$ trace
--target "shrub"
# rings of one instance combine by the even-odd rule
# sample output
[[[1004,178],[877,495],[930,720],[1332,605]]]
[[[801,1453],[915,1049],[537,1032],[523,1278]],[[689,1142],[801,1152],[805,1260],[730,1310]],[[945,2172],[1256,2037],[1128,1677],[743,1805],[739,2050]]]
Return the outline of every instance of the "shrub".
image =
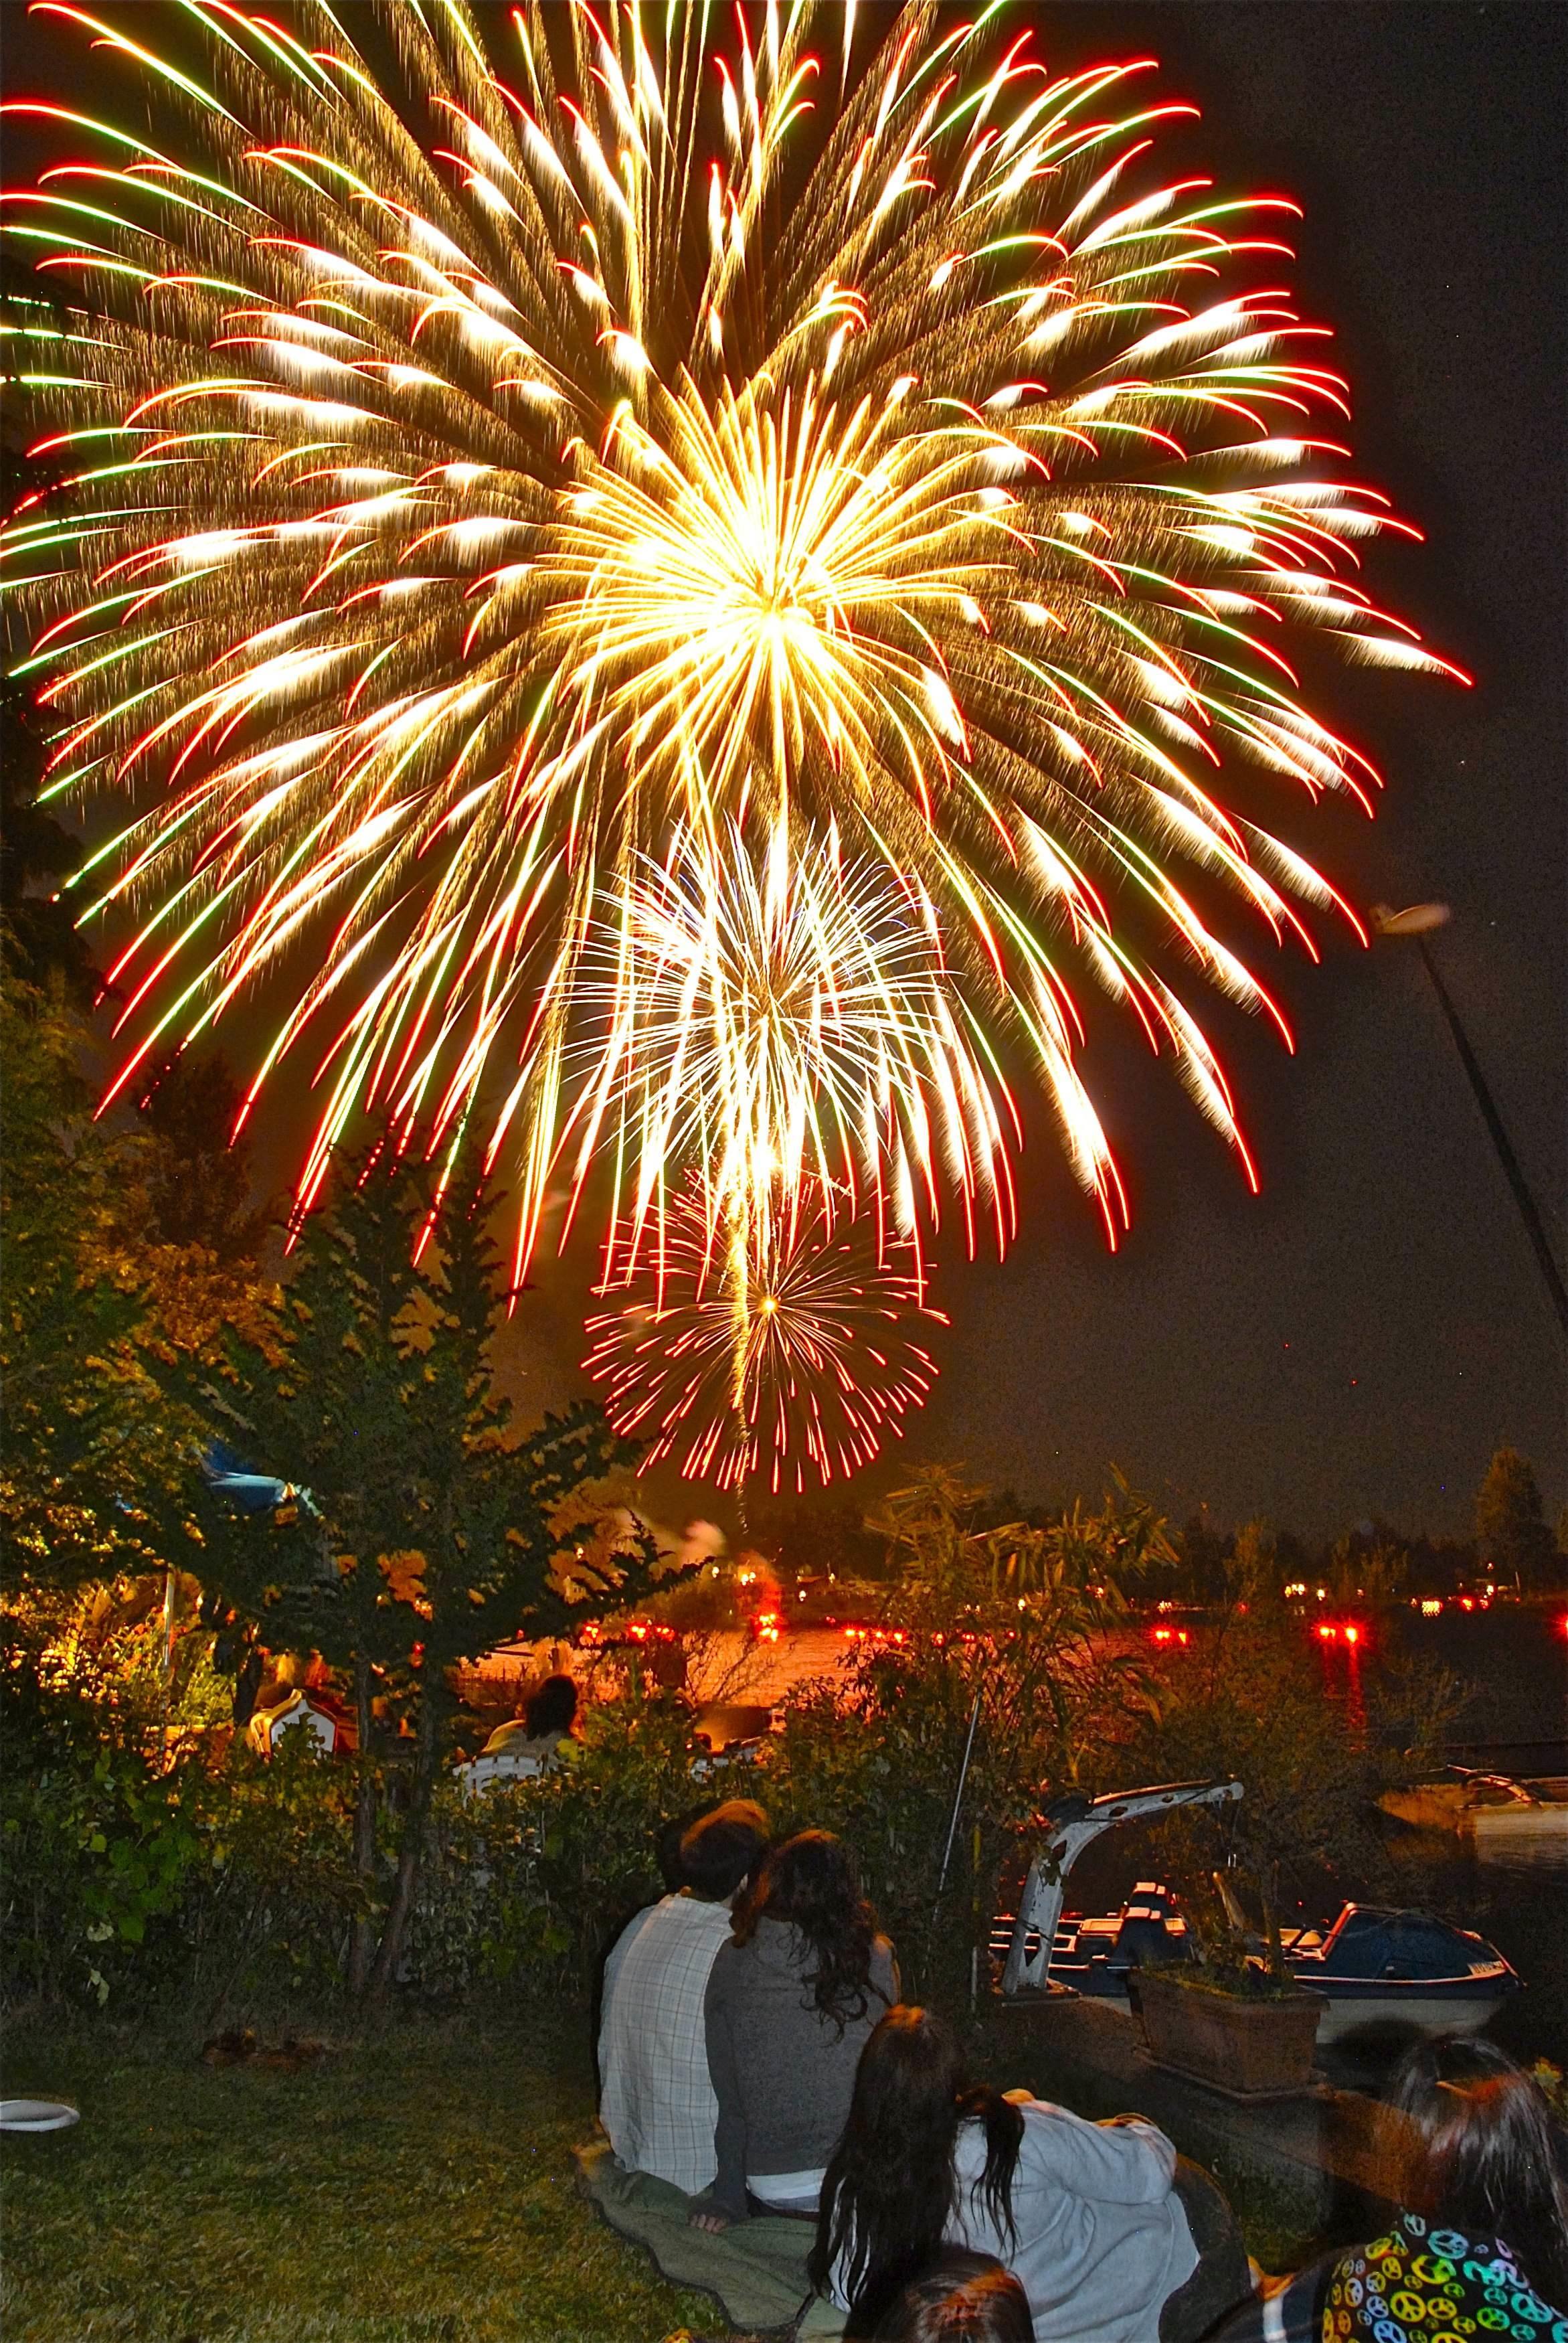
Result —
[[[648,1690],[635,1680],[620,1698],[588,1709],[582,1745],[571,1759],[533,1779],[493,1785],[476,1797],[447,1785],[436,1802],[410,1936],[410,1972],[423,1991],[447,1995],[479,1984],[522,1979],[574,1995],[590,1988],[603,1953],[625,1917],[663,1892],[655,1849],[660,1826],[700,1801],[702,1791],[691,1775],[692,1708],[684,1698]],[[751,1769],[731,1768],[713,1795],[750,1795]]]
[[[0,1792],[0,1832],[5,1848],[4,1951],[7,1998],[72,1993],[104,2002],[130,1977],[148,1977],[166,1954],[189,1875],[201,1850],[191,1814],[192,1766],[182,1763],[161,1774],[149,1767],[134,1726],[78,1684],[52,1685],[41,1664],[45,1644],[36,1626],[14,1621],[0,1663],[0,1706],[5,1760]]]

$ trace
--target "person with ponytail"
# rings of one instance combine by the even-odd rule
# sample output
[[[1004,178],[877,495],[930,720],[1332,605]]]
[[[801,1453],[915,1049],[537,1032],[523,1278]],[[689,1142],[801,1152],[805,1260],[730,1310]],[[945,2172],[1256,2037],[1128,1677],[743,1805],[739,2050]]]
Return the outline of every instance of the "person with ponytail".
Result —
[[[850,2314],[846,2334],[870,2337],[903,2290],[948,2244],[997,2258],[1022,2284],[1037,2343],[1191,2343],[1250,2288],[1245,2251],[1218,2191],[1191,2167],[1204,2217],[1190,2222],[1172,2146],[1156,2127],[1132,2117],[1098,2126],[1029,2094],[967,2084],[956,2036],[935,2012],[900,2005],[882,2018],[862,2053],[847,2124],[824,2180],[809,2273],[816,2288]],[[1194,2242],[1194,2227],[1204,2230],[1204,2252]]]

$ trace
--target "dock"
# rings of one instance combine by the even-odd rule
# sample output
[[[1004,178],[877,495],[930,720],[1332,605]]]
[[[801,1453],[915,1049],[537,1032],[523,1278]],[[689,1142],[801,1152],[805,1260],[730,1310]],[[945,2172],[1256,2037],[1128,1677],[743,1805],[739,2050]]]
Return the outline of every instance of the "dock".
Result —
[[[1237,2100],[1155,2066],[1146,2053],[1138,2019],[1106,2002],[1067,1995],[1021,1995],[990,2002],[984,2027],[998,2082],[1021,2082],[1092,2118],[1135,2112],[1158,2124],[1183,2153],[1223,2177],[1245,2175],[1272,2185],[1302,2207],[1304,2222],[1328,2245],[1367,2231],[1387,2210],[1381,2191],[1376,2100],[1321,2077],[1302,2095],[1263,2101]]]

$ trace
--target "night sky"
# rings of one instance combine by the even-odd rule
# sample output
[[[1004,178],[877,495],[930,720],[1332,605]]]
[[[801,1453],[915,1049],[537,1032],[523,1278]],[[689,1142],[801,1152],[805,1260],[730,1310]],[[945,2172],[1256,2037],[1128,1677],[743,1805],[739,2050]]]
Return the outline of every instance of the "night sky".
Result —
[[[1293,282],[1305,317],[1332,325],[1355,404],[1352,473],[1384,489],[1428,542],[1372,548],[1371,590],[1478,679],[1471,692],[1435,679],[1325,667],[1316,700],[1384,770],[1387,796],[1373,826],[1344,805],[1293,810],[1282,831],[1360,905],[1442,898],[1455,913],[1435,949],[1563,1259],[1568,1184],[1563,937],[1565,910],[1562,149],[1568,11],[1556,5],[1272,0],[1172,0],[1140,8],[1081,0],[1033,11],[1053,65],[1147,54],[1162,59],[1161,94],[1192,99],[1204,121],[1161,138],[1165,172],[1210,170],[1224,189],[1284,191],[1304,205]],[[1006,1262],[963,1263],[956,1241],[939,1245],[939,1299],[953,1314],[934,1398],[890,1461],[950,1457],[1031,1499],[1097,1491],[1112,1459],[1182,1517],[1201,1501],[1225,1523],[1261,1513],[1316,1535],[1377,1514],[1412,1531],[1462,1533],[1492,1449],[1509,1441],[1533,1459],[1552,1513],[1568,1494],[1563,1349],[1507,1190],[1413,948],[1385,943],[1364,954],[1317,920],[1326,962],[1256,958],[1297,1031],[1293,1061],[1262,1026],[1211,996],[1204,1018],[1232,1076],[1264,1189],[1258,1199],[1171,1077],[1093,996],[1086,1067],[1134,1202],[1133,1232],[1113,1258],[1040,1117],[1021,1161],[1022,1231]],[[546,1272],[506,1343],[525,1393],[545,1403],[576,1389],[586,1248],[580,1274]],[[12,94],[42,90],[64,35],[0,0],[1,61]],[[705,1493],[664,1487],[660,1510],[728,1513]],[[262,1171],[283,1176],[291,1131],[273,1127]],[[1237,920],[1221,932],[1263,951]]]
[[[1387,778],[1377,822],[1331,804],[1291,832],[1359,904],[1443,899],[1455,912],[1435,950],[1563,1261],[1568,1177],[1563,652],[1563,149],[1568,11],[1555,6],[1209,1],[1133,9],[1094,4],[1038,13],[1051,58],[1158,55],[1166,85],[1202,108],[1184,152],[1225,184],[1284,190],[1303,205],[1295,275],[1304,317],[1336,327],[1338,364],[1352,386],[1356,464],[1427,537],[1422,547],[1373,548],[1373,589],[1476,679],[1476,689],[1348,670],[1325,678],[1334,708]],[[1502,1175],[1413,948],[1382,944],[1368,954],[1333,940],[1320,970],[1282,957],[1278,970],[1299,1043],[1291,1061],[1249,1018],[1215,1013],[1265,1184],[1254,1200],[1174,1084],[1101,1024],[1090,1063],[1113,1061],[1113,1133],[1136,1200],[1132,1237],[1113,1259],[1043,1143],[1029,1150],[1026,1223],[1010,1259],[945,1279],[956,1322],[938,1389],[911,1444],[1030,1492],[1092,1487],[1101,1460],[1114,1457],[1180,1510],[1205,1500],[1225,1522],[1260,1512],[1325,1534],[1373,1513],[1432,1532],[1462,1533],[1490,1452],[1507,1440],[1533,1458],[1552,1512],[1568,1493],[1563,1349]]]

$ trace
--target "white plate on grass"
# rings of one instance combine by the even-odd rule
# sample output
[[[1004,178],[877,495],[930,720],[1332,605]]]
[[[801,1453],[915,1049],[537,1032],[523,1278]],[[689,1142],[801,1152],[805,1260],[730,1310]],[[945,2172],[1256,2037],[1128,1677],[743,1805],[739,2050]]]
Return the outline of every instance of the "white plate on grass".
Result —
[[[76,2107],[55,2100],[26,2098],[0,2099],[0,2132],[41,2132],[60,2130],[75,2125],[80,2118]]]

